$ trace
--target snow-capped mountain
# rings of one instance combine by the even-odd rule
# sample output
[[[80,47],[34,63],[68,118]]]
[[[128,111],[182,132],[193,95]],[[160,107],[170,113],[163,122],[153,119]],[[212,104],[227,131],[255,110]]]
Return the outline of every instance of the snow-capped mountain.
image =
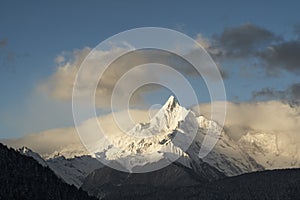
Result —
[[[192,120],[184,120],[194,114],[192,112],[180,106],[173,96],[172,96],[150,121],[149,123],[137,124],[128,134],[124,134],[119,137],[115,137],[111,140],[113,144],[106,147],[99,145],[98,149],[95,155],[105,162],[114,161],[118,161],[126,170],[131,171],[136,167],[138,167],[152,163],[156,163],[165,159],[172,161],[177,157],[181,157],[182,162],[189,156],[179,146],[174,144],[172,141],[177,131],[182,131],[180,132],[188,131],[183,141],[186,140],[192,141],[191,134],[189,135],[188,129],[184,130],[179,127],[183,127],[184,123],[190,123]],[[194,125],[190,124],[189,129],[197,129],[196,120]],[[101,145],[106,142],[100,141]],[[188,162],[184,164],[188,165]]]
[[[268,169],[300,168],[300,155],[299,144],[296,142],[283,142],[290,139],[286,137],[284,139],[279,137],[281,136],[276,133],[268,133],[261,131],[250,131],[240,138],[239,142],[240,146],[246,152],[253,158],[261,165]],[[289,145],[285,144],[288,143]]]
[[[118,163],[126,170],[130,172],[135,172],[140,169],[157,164],[159,165],[165,161],[169,163],[174,161],[193,170],[200,175],[216,179],[220,176],[218,172],[231,176],[264,169],[253,159],[234,141],[230,139],[224,131],[217,123],[202,116],[195,116],[194,112],[179,105],[175,97],[171,96],[166,102],[164,106],[160,109],[148,123],[142,123],[138,124],[126,134],[113,138],[112,144],[105,146],[103,141],[99,141],[95,154],[91,156],[81,149],[77,150],[66,146],[61,152],[55,152],[50,155],[44,155],[44,160],[37,154],[26,148],[21,149],[20,152],[26,155],[33,157],[37,160],[44,166],[48,166],[60,177],[67,183],[80,187],[86,176],[93,171],[104,166],[94,157],[96,156],[104,162]],[[220,138],[214,148],[207,156],[202,159],[198,156],[203,139],[209,130],[221,133]],[[71,158],[64,158],[65,154]],[[79,154],[77,157],[76,152]]]
[[[258,164],[233,141],[226,134],[220,126],[215,122],[207,119],[203,116],[196,117],[192,111],[180,106],[172,95],[164,105],[150,121],[149,123],[137,124],[133,129],[129,131],[130,134],[118,138],[114,138],[113,144],[106,147],[100,147],[96,154],[101,160],[110,161],[117,161],[125,168],[131,172],[134,168],[159,162],[165,159],[172,162],[178,158],[177,162],[182,164],[189,168],[193,168],[197,171],[202,170],[197,168],[204,162],[215,168],[226,175],[231,176],[263,169],[259,164]],[[220,139],[210,154],[201,160],[198,156],[202,142],[208,130],[221,132]]]

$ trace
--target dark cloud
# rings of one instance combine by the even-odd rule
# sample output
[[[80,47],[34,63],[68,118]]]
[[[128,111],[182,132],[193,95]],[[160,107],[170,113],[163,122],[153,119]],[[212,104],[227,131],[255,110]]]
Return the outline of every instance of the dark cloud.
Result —
[[[289,90],[294,99],[296,99],[300,100],[300,83],[296,83],[298,84],[293,84],[293,85],[289,87]]]
[[[272,32],[271,31],[253,24],[245,24],[243,25],[224,29],[222,33],[213,37],[214,39],[208,47],[207,50],[215,60],[225,61],[239,60],[243,60],[252,67],[260,67],[266,70],[266,76],[278,76],[282,70],[298,74],[300,74],[300,24],[294,26],[294,32],[297,36],[292,40],[286,40]]]
[[[274,99],[281,100],[287,102],[291,105],[300,105],[300,83],[296,83],[289,86],[289,87],[284,90],[279,90],[272,88],[264,88],[259,91],[254,91],[252,94],[253,100],[267,100]]]
[[[260,53],[259,52],[259,56],[265,63],[267,68],[267,73],[272,75],[277,73],[279,69],[281,69],[300,74],[300,41],[295,40],[293,41],[289,41],[278,43],[280,44],[273,45],[267,48],[268,49],[264,51]]]
[[[277,36],[272,32],[266,29],[260,27],[253,24],[245,24],[237,27],[225,28],[222,34],[214,36],[215,40],[215,47],[219,48],[222,53],[218,52],[218,54],[224,57],[239,57],[250,56],[254,54],[257,50],[269,44],[274,41],[278,41],[282,39]]]
[[[262,99],[260,98],[267,99],[272,99],[276,98],[277,99],[281,99],[285,96],[286,92],[287,91],[276,90],[272,88],[264,88],[258,91],[254,91],[252,94],[253,99]]]

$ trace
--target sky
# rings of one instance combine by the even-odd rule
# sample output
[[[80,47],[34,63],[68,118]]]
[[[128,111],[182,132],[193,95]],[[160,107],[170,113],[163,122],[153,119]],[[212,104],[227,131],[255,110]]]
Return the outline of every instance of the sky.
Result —
[[[26,134],[54,128],[73,126],[71,105],[70,101],[52,94],[68,87],[65,85],[72,71],[90,50],[107,38],[120,32],[139,27],[162,27],[177,30],[195,39],[204,46],[224,74],[224,81],[228,101],[237,102],[243,102],[267,100],[278,100],[286,102],[292,105],[297,105],[300,95],[300,15],[299,11],[300,3],[296,1],[285,2],[281,1],[193,1],[186,2],[178,1],[53,1],[10,1],[2,0],[0,10],[0,91],[2,92],[0,100],[0,138],[20,137]],[[61,74],[61,68],[66,64],[70,64],[70,74]],[[147,101],[155,102],[150,93]],[[155,96],[159,99],[160,90]],[[203,102],[209,100],[204,97]]]

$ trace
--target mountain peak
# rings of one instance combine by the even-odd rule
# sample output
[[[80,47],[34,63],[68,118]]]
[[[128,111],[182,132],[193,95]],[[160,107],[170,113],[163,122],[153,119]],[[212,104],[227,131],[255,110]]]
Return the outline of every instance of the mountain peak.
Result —
[[[186,109],[185,108],[180,106],[178,102],[174,96],[170,96],[169,98],[164,105],[156,114],[150,121],[150,127],[154,128],[155,127],[156,132],[168,132],[174,130],[178,127],[178,123],[183,120],[184,120],[187,115],[190,111]]]
[[[152,117],[148,123],[138,124],[131,130],[131,134],[137,136],[151,136],[156,135],[162,133],[168,133],[174,131],[177,127],[178,129],[179,122],[183,121],[190,111],[180,106],[178,102],[174,96],[170,96],[169,98],[160,110]]]
[[[164,105],[163,108],[165,110],[167,110],[172,111],[175,107],[180,106],[176,98],[172,95],[171,95]]]

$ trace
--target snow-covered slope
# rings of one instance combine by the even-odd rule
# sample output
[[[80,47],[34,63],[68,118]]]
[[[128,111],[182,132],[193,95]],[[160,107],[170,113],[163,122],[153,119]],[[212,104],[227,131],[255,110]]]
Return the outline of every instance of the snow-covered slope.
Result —
[[[225,132],[215,121],[209,120],[203,116],[197,117],[199,127],[197,136],[194,141],[194,145],[193,149],[195,154],[199,151],[201,144],[204,138],[208,131],[208,130],[219,131],[221,132],[220,137],[218,141],[212,150],[207,156],[203,158],[203,161],[213,166],[228,176],[232,176],[248,172],[263,170],[263,167],[260,165],[252,158],[234,141],[228,136]]]
[[[250,131],[239,140],[240,147],[252,157],[260,164],[267,169],[290,168],[300,168],[300,153],[299,144],[296,143],[298,142],[286,141],[290,139],[287,137],[281,139],[279,134],[274,133],[259,131]]]
[[[48,166],[60,177],[66,182],[70,184],[72,184],[79,188],[82,184],[86,176],[88,175],[96,169],[103,167],[103,165],[97,159],[90,157],[92,156],[85,155],[87,156],[83,156],[71,158],[67,159],[63,156],[56,157],[48,160],[47,161]]]

